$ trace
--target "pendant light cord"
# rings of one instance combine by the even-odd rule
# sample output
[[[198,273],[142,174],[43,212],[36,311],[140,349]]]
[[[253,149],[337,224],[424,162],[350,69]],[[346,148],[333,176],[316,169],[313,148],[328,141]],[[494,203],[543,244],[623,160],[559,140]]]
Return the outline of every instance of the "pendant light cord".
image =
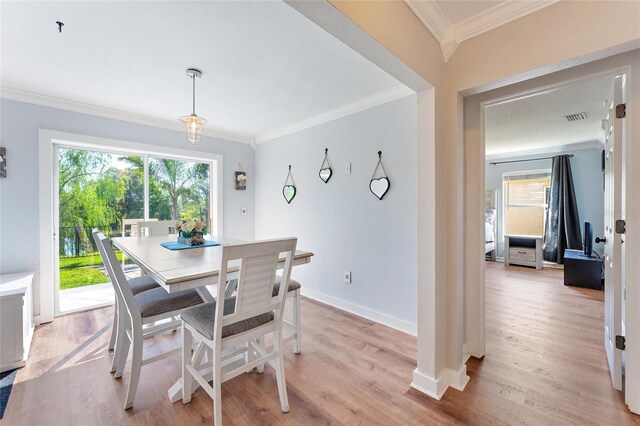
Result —
[[[195,96],[196,96],[195,91],[195,75],[192,76],[193,84],[193,115],[195,115],[195,101],[196,103]]]

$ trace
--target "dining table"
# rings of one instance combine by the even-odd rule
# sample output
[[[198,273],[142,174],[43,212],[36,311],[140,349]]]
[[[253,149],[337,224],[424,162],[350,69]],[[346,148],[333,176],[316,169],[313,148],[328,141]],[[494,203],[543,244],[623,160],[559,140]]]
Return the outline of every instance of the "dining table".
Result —
[[[145,274],[151,276],[164,289],[169,293],[173,293],[190,289],[195,289],[204,300],[208,302],[214,301],[213,295],[217,294],[223,246],[241,244],[247,241],[219,236],[205,235],[205,241],[213,241],[220,244],[201,247],[194,247],[174,250],[164,247],[161,243],[176,242],[176,234],[168,235],[118,237],[112,238],[112,243],[141,268]],[[296,266],[310,263],[314,254],[308,251],[296,250],[291,266]],[[169,390],[169,397],[172,403],[182,399],[182,384],[180,378]],[[227,283],[237,277],[240,267],[239,261],[231,261],[228,266],[227,273]],[[277,269],[283,269],[285,261],[285,253],[281,253]],[[228,285],[225,292],[225,297],[231,296],[235,286]],[[192,390],[197,389],[196,381]]]

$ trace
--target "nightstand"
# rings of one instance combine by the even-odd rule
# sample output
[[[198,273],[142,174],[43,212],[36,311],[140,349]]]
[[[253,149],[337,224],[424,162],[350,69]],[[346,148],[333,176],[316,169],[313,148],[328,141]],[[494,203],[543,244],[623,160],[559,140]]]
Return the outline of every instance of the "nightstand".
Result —
[[[537,269],[542,269],[542,236],[518,235],[505,235],[505,253],[504,257],[506,266],[513,265],[517,265],[534,267]]]

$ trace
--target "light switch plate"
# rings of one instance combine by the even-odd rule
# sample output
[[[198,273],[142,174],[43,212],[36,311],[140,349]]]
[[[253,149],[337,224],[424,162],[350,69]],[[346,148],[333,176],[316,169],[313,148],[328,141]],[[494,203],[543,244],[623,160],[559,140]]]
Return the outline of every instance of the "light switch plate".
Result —
[[[345,271],[344,274],[344,282],[348,284],[351,283],[351,272],[349,271]]]
[[[244,207],[242,208],[241,209],[241,215],[244,216],[247,214],[247,209],[248,208]]]
[[[350,174],[351,172],[351,163],[346,163],[345,166],[345,172],[346,174]]]

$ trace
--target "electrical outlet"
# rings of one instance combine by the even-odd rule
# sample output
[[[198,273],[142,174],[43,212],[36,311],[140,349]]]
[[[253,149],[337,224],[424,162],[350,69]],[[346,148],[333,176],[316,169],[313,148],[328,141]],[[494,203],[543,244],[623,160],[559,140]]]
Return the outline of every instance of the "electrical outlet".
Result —
[[[350,174],[351,172],[351,163],[346,163],[345,166],[345,172],[346,174]]]
[[[241,210],[241,214],[242,216],[246,216],[247,212],[247,208],[246,207],[242,207]]]
[[[345,271],[344,274],[344,282],[348,284],[351,283],[351,272],[349,271]]]

